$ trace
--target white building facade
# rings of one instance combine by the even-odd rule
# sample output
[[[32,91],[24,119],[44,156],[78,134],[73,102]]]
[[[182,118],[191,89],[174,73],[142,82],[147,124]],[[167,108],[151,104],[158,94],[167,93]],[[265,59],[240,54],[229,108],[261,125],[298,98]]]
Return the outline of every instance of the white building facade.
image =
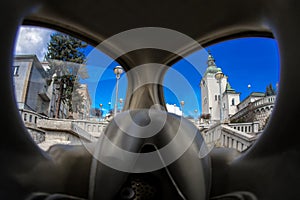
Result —
[[[14,59],[13,68],[12,70],[14,79],[14,83],[15,95],[18,108],[32,111],[36,113],[50,118],[54,118],[57,107],[58,91],[57,84],[54,83],[53,78],[49,77],[47,73],[47,68],[49,68],[49,64],[46,62],[40,62],[36,56],[37,55],[16,55]],[[80,84],[78,90],[79,94],[83,97],[83,108],[75,113],[76,119],[86,119],[89,117],[91,104],[91,99],[89,93],[88,88],[86,84]],[[67,118],[69,115],[69,110],[68,106],[66,102],[61,101],[61,105],[59,107],[59,118]]]
[[[216,66],[215,60],[209,52],[206,71],[201,81],[200,80],[201,97],[202,111],[202,115],[209,115],[212,122],[223,120],[229,119],[230,116],[237,112],[237,106],[240,102],[240,93],[235,92],[231,87],[228,81],[228,78],[225,74],[224,77],[219,80],[216,79],[215,76],[217,73],[222,73],[222,70]]]
[[[48,111],[50,104],[52,94],[51,90],[47,81],[47,76],[45,71],[43,67],[35,55],[17,55],[14,60],[13,67],[13,71],[15,94],[17,104],[19,109],[24,109],[32,111],[45,116],[48,116]]]

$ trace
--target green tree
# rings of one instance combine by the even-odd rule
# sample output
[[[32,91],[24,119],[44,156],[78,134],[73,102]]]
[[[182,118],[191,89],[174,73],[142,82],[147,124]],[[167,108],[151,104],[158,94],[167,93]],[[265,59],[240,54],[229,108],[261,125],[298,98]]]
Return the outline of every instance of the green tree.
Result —
[[[58,91],[58,95],[56,105],[55,118],[60,118],[59,113],[61,102],[62,102],[68,105],[70,116],[68,117],[72,118],[72,112],[80,112],[83,107],[83,96],[77,91],[80,86],[80,79],[84,79],[88,78],[88,74],[85,66],[86,62],[86,57],[84,53],[85,48],[87,47],[87,43],[80,40],[69,35],[57,32],[51,35],[50,41],[48,44],[48,49],[45,57],[49,64],[48,73],[49,77],[54,77],[54,83]]]
[[[266,96],[269,96],[276,95],[276,92],[272,85],[273,84],[269,84],[266,88],[266,93],[265,91]]]
[[[103,111],[101,109],[97,108],[91,108],[91,116],[94,116],[98,118],[99,120],[102,119],[103,115]]]

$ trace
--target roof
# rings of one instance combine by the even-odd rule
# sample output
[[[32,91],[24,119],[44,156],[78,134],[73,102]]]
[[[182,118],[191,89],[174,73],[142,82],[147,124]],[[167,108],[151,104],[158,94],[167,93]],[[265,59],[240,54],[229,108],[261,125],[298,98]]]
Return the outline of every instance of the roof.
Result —
[[[229,82],[227,82],[226,86],[225,93],[236,93],[235,89],[232,88]]]
[[[253,92],[248,96],[251,97],[249,96],[254,97],[265,97],[266,96],[264,92]]]
[[[208,66],[205,72],[204,76],[209,73],[210,74],[214,74],[218,72],[222,72],[221,68],[218,68],[215,63],[215,60],[211,53],[212,52],[207,52],[209,53],[207,63]]]

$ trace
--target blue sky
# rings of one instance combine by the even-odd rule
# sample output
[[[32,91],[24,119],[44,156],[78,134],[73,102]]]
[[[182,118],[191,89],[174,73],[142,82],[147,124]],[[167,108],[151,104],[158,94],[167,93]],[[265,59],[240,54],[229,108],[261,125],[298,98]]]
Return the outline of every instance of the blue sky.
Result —
[[[272,84],[275,89],[279,79],[279,55],[276,40],[267,38],[242,38],[227,41],[210,46],[205,49],[193,53],[182,60],[176,63],[172,67],[173,70],[167,73],[164,83],[166,86],[164,90],[166,103],[173,104],[180,106],[179,102],[184,99],[184,115],[195,115],[194,110],[197,109],[199,115],[201,112],[201,104],[199,83],[206,68],[207,54],[207,50],[210,50],[216,61],[216,65],[222,69],[223,73],[229,77],[228,79],[231,85],[236,91],[241,93],[241,101],[252,92],[265,92],[267,85]],[[89,85],[92,95],[93,105],[97,107],[102,103],[104,111],[112,109],[115,101],[115,88],[116,79],[112,69],[119,64],[115,62],[109,57],[98,51],[96,55],[88,56],[88,67],[91,79],[86,82],[93,80]],[[127,82],[126,75],[123,73],[119,83],[119,98],[125,98]],[[111,102],[110,108],[108,102]],[[250,83],[251,87],[247,88]]]
[[[228,76],[228,80],[230,84],[236,91],[241,93],[240,96],[241,101],[247,97],[252,92],[265,92],[267,85],[272,84],[275,89],[279,81],[280,68],[279,65],[280,62],[279,57],[278,46],[275,39],[265,38],[240,38],[212,45],[206,48],[206,50],[210,50],[215,59],[216,65],[221,68],[224,74]],[[186,60],[182,60],[175,64],[173,67],[180,72],[185,75],[190,82],[200,102],[200,97],[201,95],[199,85],[203,73],[207,66],[206,63],[207,58],[205,53],[205,63],[203,60],[203,53],[201,50],[187,56]],[[179,101],[182,100],[186,101],[190,98],[182,91],[181,99],[178,101],[173,96],[168,93],[166,96],[167,102],[179,105]],[[184,111],[185,115],[193,115],[193,110],[197,109],[197,105],[186,103],[184,106]],[[198,63],[200,65],[193,66],[187,61],[193,61],[193,64]],[[200,76],[193,68],[199,69],[197,70],[201,72]],[[249,84],[251,87],[247,88]]]
[[[251,92],[265,92],[266,86],[272,84],[275,89],[279,81],[280,67],[280,61],[277,40],[265,38],[247,38],[245,39],[236,39],[214,45],[209,48],[215,57],[217,66],[222,68],[223,72],[229,77],[229,81],[231,85],[237,92],[241,92],[241,99],[244,99]],[[248,84],[250,84],[252,88],[248,89]]]
[[[174,64],[167,74],[163,84],[166,86],[164,90],[166,103],[173,104],[180,106],[179,102],[184,100],[184,115],[195,115],[194,110],[197,109],[199,115],[201,112],[201,104],[199,83],[206,68],[207,55],[207,50],[210,50],[216,61],[216,65],[222,69],[223,73],[229,77],[229,81],[231,85],[236,91],[241,93],[241,101],[252,92],[265,92],[266,86],[272,84],[275,89],[279,79],[279,73],[280,73],[278,48],[276,40],[268,38],[241,38],[219,43],[193,53],[182,60]],[[88,61],[87,66],[90,78],[81,82],[87,83],[89,89],[93,107],[99,108],[99,104],[102,103],[104,112],[112,109],[115,101],[115,87],[116,79],[112,69],[119,64],[106,55],[99,51],[94,50],[90,45],[86,51]],[[47,50],[47,43],[49,42],[50,36],[54,31],[49,29],[37,27],[22,26],[19,31],[15,48],[15,54],[36,54],[40,61],[43,61],[43,57]],[[118,99],[125,99],[127,82],[126,75],[122,74],[119,84],[120,85]],[[249,83],[252,86],[248,88]]]

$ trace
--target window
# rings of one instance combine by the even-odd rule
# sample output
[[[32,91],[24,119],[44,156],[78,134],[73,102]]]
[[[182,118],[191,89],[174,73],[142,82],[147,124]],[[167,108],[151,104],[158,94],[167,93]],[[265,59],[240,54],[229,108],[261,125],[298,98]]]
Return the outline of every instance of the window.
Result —
[[[231,105],[234,106],[235,104],[235,100],[236,99],[232,98]]]
[[[19,76],[19,67],[21,66],[13,66],[13,76]]]

